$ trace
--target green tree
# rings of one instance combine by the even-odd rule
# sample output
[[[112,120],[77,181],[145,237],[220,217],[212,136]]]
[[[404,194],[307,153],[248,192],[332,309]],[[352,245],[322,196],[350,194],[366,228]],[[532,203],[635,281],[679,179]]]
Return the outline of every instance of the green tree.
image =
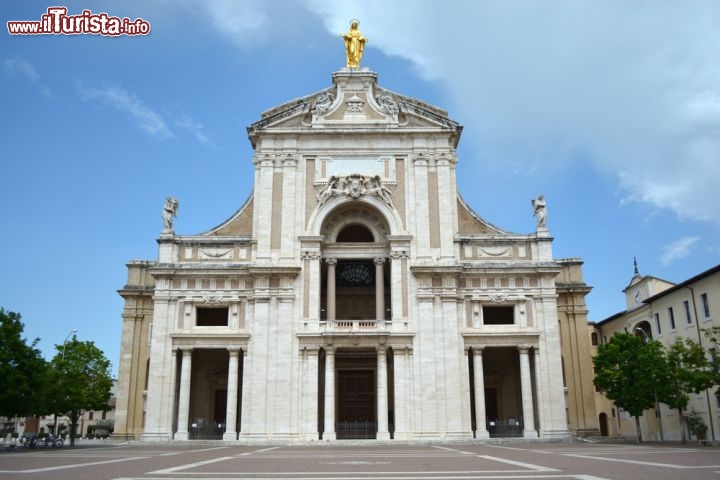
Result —
[[[682,443],[688,443],[685,432],[686,424],[682,412],[688,405],[690,392],[696,394],[711,387],[714,382],[704,350],[699,344],[689,339],[678,339],[667,351],[666,355],[668,366],[668,375],[663,380],[663,387],[660,400],[672,408],[677,408],[681,423]]]
[[[593,358],[595,373],[594,384],[601,391],[619,407],[627,411],[635,420],[638,442],[642,442],[639,418],[645,411],[654,405],[657,395],[658,382],[667,376],[667,365],[662,344],[653,340],[646,342],[640,337],[627,333],[616,333],[608,343],[599,346],[597,356]]]
[[[46,380],[47,364],[37,346],[39,339],[35,338],[29,346],[23,336],[24,327],[20,314],[0,308],[0,416],[12,417],[43,414],[48,412],[44,404],[43,387]]]
[[[103,352],[90,341],[79,342],[74,335],[71,340],[62,345],[56,345],[57,353],[51,362],[51,375],[50,398],[53,411],[62,414],[67,415],[70,419],[70,445],[74,446],[75,433],[80,416],[86,411],[103,410],[110,410],[108,403],[111,395],[112,381],[110,370],[110,362],[105,356]]]
[[[710,370],[713,377],[713,385],[720,385],[720,326],[714,326],[712,327],[704,328],[703,333],[708,343],[708,348],[711,353],[711,359],[709,363]],[[720,393],[720,389],[716,394]]]

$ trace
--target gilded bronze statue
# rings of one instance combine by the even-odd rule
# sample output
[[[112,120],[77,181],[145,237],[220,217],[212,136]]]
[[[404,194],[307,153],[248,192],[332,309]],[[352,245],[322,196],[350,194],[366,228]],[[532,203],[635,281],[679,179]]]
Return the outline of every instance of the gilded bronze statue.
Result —
[[[358,29],[359,24],[359,20],[352,20],[350,26],[349,32],[340,35],[344,38],[345,47],[346,51],[347,65],[348,68],[356,68],[360,66],[360,61],[362,57],[365,43],[368,39],[364,37]]]

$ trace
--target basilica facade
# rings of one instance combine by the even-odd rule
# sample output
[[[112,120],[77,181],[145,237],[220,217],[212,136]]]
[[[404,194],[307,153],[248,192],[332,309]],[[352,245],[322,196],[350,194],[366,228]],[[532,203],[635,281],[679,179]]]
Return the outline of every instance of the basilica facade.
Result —
[[[507,232],[483,219],[463,200],[456,188],[457,147],[463,128],[442,109],[379,87],[376,73],[360,67],[335,71],[329,88],[268,110],[248,130],[255,169],[254,188],[248,200],[223,224],[197,235],[175,235],[172,218],[178,202],[168,198],[157,260],[128,262],[128,283],[119,291],[125,301],[115,429],[115,435],[148,440],[183,440],[202,438],[236,441],[331,441],[354,438],[385,440],[483,439],[506,436],[553,439],[597,430],[585,298],[590,289],[583,281],[580,259],[554,259],[543,197],[533,201],[537,222],[534,232],[521,234]]]

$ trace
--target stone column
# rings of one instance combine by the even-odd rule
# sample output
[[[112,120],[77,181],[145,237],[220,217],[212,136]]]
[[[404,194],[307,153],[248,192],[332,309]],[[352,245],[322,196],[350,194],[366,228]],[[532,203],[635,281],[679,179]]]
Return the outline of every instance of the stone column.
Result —
[[[177,356],[178,350],[174,348],[171,352],[170,374],[168,383],[170,392],[171,404],[168,413],[169,417],[168,422],[171,432],[175,432],[176,427],[173,423],[176,417],[177,413],[176,397],[175,397],[177,377]]]
[[[178,402],[178,424],[177,431],[174,437],[175,440],[189,440],[189,430],[188,432],[191,382],[192,356],[192,348],[183,348],[182,352],[179,399]]]
[[[327,348],[325,351],[325,384],[324,415],[324,429],[323,440],[336,440],[335,423],[335,352],[333,348]]]
[[[523,346],[519,346],[521,388],[522,396],[523,428],[523,436],[526,438],[537,438],[537,432],[534,425],[534,418],[533,399],[531,375],[529,360],[529,347]]]
[[[475,419],[476,417],[476,438],[481,439],[490,438],[486,427],[486,411],[485,404],[484,381],[483,360],[482,356],[483,348],[472,348],[473,356],[474,378]]]
[[[223,436],[223,440],[237,440],[237,426],[238,388],[239,361],[240,349],[231,347],[228,348],[229,354],[228,379],[227,386],[226,425],[226,430]]]
[[[382,324],[382,322],[385,318],[384,285],[384,263],[385,259],[381,257],[377,257],[374,259],[375,267],[376,299],[376,320]]]
[[[378,349],[377,370],[377,440],[386,440],[390,439],[388,427],[388,402],[387,379],[387,353],[385,347],[383,345]]]
[[[327,289],[326,293],[327,313],[327,321],[334,321],[336,318],[336,290],[335,271],[337,262],[337,258],[327,258],[326,261],[328,265],[327,270]]]

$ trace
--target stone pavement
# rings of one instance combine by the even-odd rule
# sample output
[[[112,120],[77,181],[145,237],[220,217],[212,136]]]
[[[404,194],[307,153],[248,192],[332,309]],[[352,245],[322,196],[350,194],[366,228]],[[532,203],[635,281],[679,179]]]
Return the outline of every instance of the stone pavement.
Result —
[[[483,479],[667,480],[690,479],[720,479],[720,449],[697,446],[564,443],[523,443],[501,444],[464,443],[442,444],[380,444],[370,441],[366,442],[267,446],[263,445],[195,444],[161,444],[149,445],[135,442],[120,444],[85,443],[73,449],[19,450],[0,452],[0,479],[32,479],[165,480],[206,478],[224,480],[279,480],[302,479],[337,480],[389,480],[434,479],[454,480]]]

